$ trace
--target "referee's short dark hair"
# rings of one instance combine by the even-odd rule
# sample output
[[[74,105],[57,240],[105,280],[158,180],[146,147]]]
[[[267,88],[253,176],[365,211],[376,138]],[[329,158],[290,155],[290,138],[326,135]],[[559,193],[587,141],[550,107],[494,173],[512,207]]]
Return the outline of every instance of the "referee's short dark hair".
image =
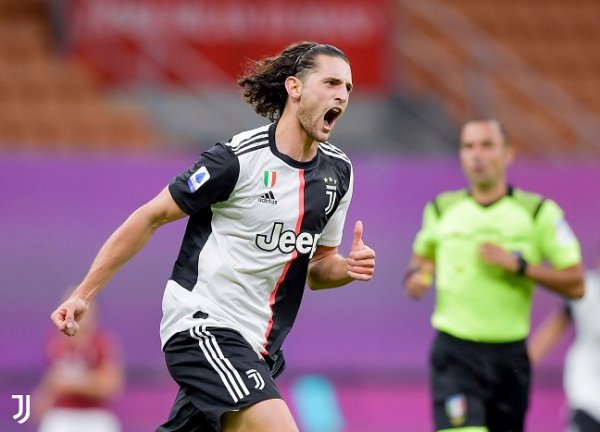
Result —
[[[505,145],[510,145],[510,141],[509,136],[507,130],[501,121],[493,117],[482,116],[480,117],[475,117],[466,121],[463,126],[469,123],[485,122],[493,124],[497,127],[501,134],[503,141]]]

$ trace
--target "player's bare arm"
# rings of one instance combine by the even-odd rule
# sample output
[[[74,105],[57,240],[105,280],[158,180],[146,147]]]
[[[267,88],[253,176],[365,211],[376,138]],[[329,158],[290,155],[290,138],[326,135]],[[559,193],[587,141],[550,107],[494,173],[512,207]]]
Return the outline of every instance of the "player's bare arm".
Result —
[[[433,260],[428,258],[416,255],[413,255],[404,279],[404,285],[405,293],[409,298],[418,299],[422,298],[430,287],[432,287],[435,264]]]
[[[545,318],[533,334],[528,340],[528,353],[530,360],[534,366],[537,366],[541,361],[558,343],[566,333],[573,322],[563,307]]]
[[[70,336],[76,333],[78,327],[77,323],[85,313],[89,303],[94,297],[108,282],[118,270],[122,266],[138,252],[139,252],[158,228],[167,223],[180,219],[186,215],[178,206],[172,198],[168,189],[164,188],[156,197],[133,212],[125,222],[112,234],[99,251],[84,279],[67,300],[56,309],[51,315],[52,320],[59,330]]]
[[[569,298],[579,298],[583,296],[585,290],[584,285],[584,271],[581,264],[577,264],[561,269],[554,268],[544,265],[527,263],[526,267],[522,270],[523,275],[533,280],[537,283],[557,293]],[[512,273],[518,273],[520,264],[519,258],[505,250],[500,246],[490,243],[483,243],[479,249],[480,258],[486,263],[498,266]]]
[[[353,241],[349,255],[346,259],[338,253],[337,247],[318,246],[308,268],[307,283],[312,290],[339,287],[355,280],[368,281],[373,277],[375,266],[375,254],[374,250],[364,244],[362,238],[363,226],[361,221],[357,221],[355,225]]]

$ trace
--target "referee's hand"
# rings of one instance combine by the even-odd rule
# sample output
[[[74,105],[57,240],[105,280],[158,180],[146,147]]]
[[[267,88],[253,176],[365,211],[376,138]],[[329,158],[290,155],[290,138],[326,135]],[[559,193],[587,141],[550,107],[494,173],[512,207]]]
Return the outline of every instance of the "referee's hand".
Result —
[[[430,271],[422,270],[418,270],[410,273],[405,279],[405,292],[407,296],[413,299],[419,299],[423,297],[428,290],[432,286],[433,280],[433,273]]]
[[[499,267],[508,271],[514,273],[518,270],[518,261],[515,255],[511,254],[500,246],[496,244],[488,242],[484,242],[479,246],[478,253],[481,260],[485,263]]]
[[[79,328],[79,322],[87,310],[89,306],[88,302],[81,298],[77,297],[70,297],[51,314],[51,318],[56,327],[62,332],[68,336],[74,336],[77,332]]]
[[[361,221],[356,221],[354,229],[354,235],[347,261],[347,272],[348,276],[355,280],[368,281],[373,277],[375,265],[375,254],[374,250],[364,244],[362,239],[363,229],[363,225]]]
[[[422,257],[412,256],[411,265],[405,274],[404,279],[404,290],[407,297],[414,299],[418,299],[422,298],[433,284],[435,268],[435,264],[432,260]]]

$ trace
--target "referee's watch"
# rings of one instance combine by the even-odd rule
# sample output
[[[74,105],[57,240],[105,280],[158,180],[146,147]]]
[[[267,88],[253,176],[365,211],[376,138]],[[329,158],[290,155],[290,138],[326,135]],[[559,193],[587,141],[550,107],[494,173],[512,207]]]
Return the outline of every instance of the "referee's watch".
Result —
[[[528,263],[521,255],[517,256],[517,261],[518,265],[516,274],[521,276],[525,276],[525,273],[528,266]]]

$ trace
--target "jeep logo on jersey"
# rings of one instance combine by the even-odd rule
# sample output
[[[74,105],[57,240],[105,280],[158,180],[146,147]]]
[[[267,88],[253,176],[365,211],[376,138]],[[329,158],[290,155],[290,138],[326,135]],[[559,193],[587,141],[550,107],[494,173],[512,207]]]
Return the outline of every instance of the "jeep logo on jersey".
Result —
[[[294,231],[290,230],[283,231],[283,223],[279,222],[274,222],[271,231],[268,235],[258,234],[255,241],[257,246],[262,250],[267,251],[273,251],[277,249],[283,253],[290,253],[296,250],[301,254],[309,254],[309,258],[312,258],[317,246],[320,234],[314,234],[303,232],[297,235]]]

